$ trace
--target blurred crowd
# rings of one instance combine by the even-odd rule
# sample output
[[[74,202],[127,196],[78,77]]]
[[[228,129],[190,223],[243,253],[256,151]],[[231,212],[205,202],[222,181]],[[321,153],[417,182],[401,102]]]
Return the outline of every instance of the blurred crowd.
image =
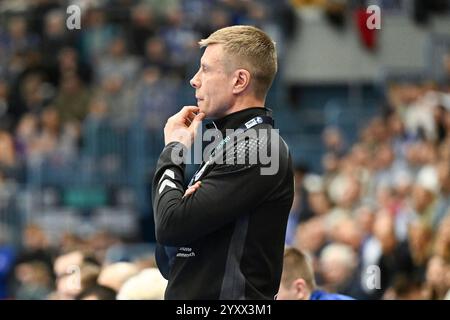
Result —
[[[450,299],[450,84],[448,80],[438,85],[431,83],[390,83],[387,95],[387,103],[384,114],[371,120],[362,130],[356,143],[347,144],[338,128],[330,127],[323,132],[323,141],[327,151],[322,160],[323,174],[310,173],[305,166],[296,166],[296,194],[289,221],[286,243],[308,253],[313,258],[318,284],[327,290],[351,296],[357,299]],[[447,58],[445,65],[450,76],[450,64]]]
[[[130,251],[131,247],[114,235],[103,232],[98,232],[87,238],[82,238],[68,232],[62,236],[57,247],[52,245],[44,231],[37,225],[29,225],[23,232],[23,247],[21,251],[16,253],[10,248],[0,246],[0,299],[49,300],[162,300],[167,282],[156,267],[153,255],[151,250],[142,251],[134,256],[121,254],[120,251]]]
[[[83,131],[104,120],[119,128],[138,122],[159,133],[167,117],[180,107],[177,97],[197,68],[200,55],[197,42],[218,28],[232,24],[249,24],[261,27],[274,38],[282,56],[283,50],[281,38],[291,35],[293,24],[288,2],[277,2],[276,8],[269,6],[271,1],[207,0],[86,0],[82,1],[50,0],[2,0],[0,4],[0,213],[2,208],[2,195],[12,181],[27,183],[27,168],[49,157],[58,162],[68,161],[78,154],[83,144]],[[298,165],[296,169],[296,193],[288,224],[286,244],[300,249],[313,257],[317,284],[328,291],[349,295],[357,299],[450,299],[450,76],[438,85],[431,83],[393,83],[388,86],[386,113],[374,119],[362,130],[356,143],[348,145],[338,127],[326,128],[322,137],[327,150],[323,158],[323,174],[309,172],[306,166]],[[127,245],[118,237],[101,231],[83,239],[71,233],[64,235],[55,245],[38,225],[28,225],[23,232],[23,247],[17,251],[9,245],[7,233],[0,227],[0,298],[21,299],[162,299],[166,283],[155,266],[152,255],[120,260],[109,257],[110,249]],[[81,30],[67,30],[67,6],[75,2],[82,7]],[[446,64],[450,74],[450,58]]]
[[[275,10],[268,7],[269,1],[175,0],[165,1],[139,0],[89,0],[81,1],[59,0],[5,0],[0,2],[0,150],[0,184],[10,177],[25,182],[26,178],[23,166],[38,163],[44,158],[53,158],[57,163],[73,158],[83,144],[83,133],[105,119],[116,127],[131,126],[137,122],[148,128],[159,132],[168,116],[179,110],[180,96],[198,67],[200,52],[197,42],[219,28],[233,24],[249,24],[261,27],[278,39],[286,32],[279,27],[286,24],[286,12],[291,12],[287,3],[281,2]],[[81,7],[81,29],[69,30],[65,23],[70,16],[65,10],[71,3]]]
[[[18,188],[28,185],[30,168],[39,167],[45,160],[64,168],[64,163],[75,161],[83,151],[86,134],[103,122],[119,130],[139,124],[159,136],[168,117],[180,109],[180,103],[188,103],[182,91],[189,86],[188,80],[197,70],[201,53],[197,42],[219,28],[234,24],[250,24],[264,29],[278,42],[281,55],[283,41],[279,40],[292,32],[292,11],[287,1],[280,1],[274,9],[268,1],[220,0],[80,0],[2,0],[0,4],[0,298],[21,299],[71,299],[80,298],[161,299],[165,284],[151,259],[126,260],[119,263],[106,257],[104,253],[123,241],[117,236],[100,232],[82,238],[75,233],[65,235],[58,239],[50,239],[42,226],[31,224],[24,228],[20,249],[10,244],[15,230],[3,222],[2,213],[9,212],[7,196],[17,194]],[[80,29],[69,29],[66,23],[72,14],[65,11],[72,3],[80,7],[81,13]],[[15,224],[33,222],[17,220]],[[190,98],[194,98],[193,91],[189,90]]]

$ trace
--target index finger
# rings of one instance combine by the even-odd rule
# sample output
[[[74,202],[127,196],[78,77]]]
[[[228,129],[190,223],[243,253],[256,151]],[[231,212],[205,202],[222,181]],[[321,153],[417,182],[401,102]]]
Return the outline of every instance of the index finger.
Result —
[[[190,113],[194,112],[194,113],[199,111],[200,108],[197,106],[185,106],[180,110],[179,115],[181,115],[183,117],[187,117],[191,114]]]

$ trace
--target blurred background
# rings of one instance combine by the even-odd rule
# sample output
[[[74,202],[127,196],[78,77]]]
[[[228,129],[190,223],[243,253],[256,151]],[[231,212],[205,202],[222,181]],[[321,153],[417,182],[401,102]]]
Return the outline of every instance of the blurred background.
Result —
[[[277,42],[279,70],[266,104],[273,109],[277,127],[289,145],[296,165],[296,194],[287,229],[286,243],[312,255],[318,284],[329,291],[343,293],[359,299],[450,299],[450,2],[446,0],[293,0],[289,1],[203,0],[0,0],[0,299],[161,299],[166,284],[155,267],[153,255],[155,237],[150,194],[152,174],[163,143],[163,129],[166,119],[184,105],[195,104],[195,97],[188,81],[196,72],[201,54],[196,42],[221,27],[237,24],[255,25],[266,31]],[[369,30],[365,24],[370,15],[365,9],[373,3],[381,8],[381,30]],[[81,8],[81,29],[67,29],[67,7],[73,3]],[[381,289],[368,285],[369,266],[379,266]]]

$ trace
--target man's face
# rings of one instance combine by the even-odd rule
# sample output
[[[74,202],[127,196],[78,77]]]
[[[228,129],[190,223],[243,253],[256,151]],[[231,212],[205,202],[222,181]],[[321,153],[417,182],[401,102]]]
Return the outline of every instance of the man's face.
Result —
[[[228,109],[233,105],[233,74],[226,67],[226,63],[225,54],[221,44],[214,44],[207,47],[200,61],[200,68],[190,82],[196,90],[195,94],[198,106],[201,112],[205,113],[207,118],[214,118],[226,116]]]

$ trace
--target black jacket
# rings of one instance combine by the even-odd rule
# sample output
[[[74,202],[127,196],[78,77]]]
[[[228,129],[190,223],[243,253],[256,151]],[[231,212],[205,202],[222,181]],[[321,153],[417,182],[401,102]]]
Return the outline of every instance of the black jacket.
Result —
[[[185,166],[175,164],[170,157],[173,150],[180,147],[180,143],[170,143],[163,150],[160,156],[153,182],[153,205],[157,241],[163,245],[178,247],[178,253],[173,266],[170,271],[165,299],[273,299],[278,290],[282,268],[284,244],[287,220],[293,199],[294,184],[292,163],[288,148],[280,136],[265,135],[267,140],[258,133],[257,138],[240,141],[228,148],[224,148],[224,153],[233,153],[237,160],[241,151],[245,148],[247,163],[238,162],[233,164],[213,164],[207,167],[201,178],[202,185],[193,195],[183,198],[185,190],[183,185]],[[254,117],[267,115],[271,110],[263,108],[250,108],[229,115],[213,122],[217,129],[223,132],[227,129],[237,129]],[[260,163],[248,164],[249,154],[254,151],[255,144],[261,146],[277,146],[273,151],[279,163],[279,168],[274,175],[261,175],[261,169],[266,166]],[[263,123],[255,126],[257,132],[268,132],[273,127]]]

